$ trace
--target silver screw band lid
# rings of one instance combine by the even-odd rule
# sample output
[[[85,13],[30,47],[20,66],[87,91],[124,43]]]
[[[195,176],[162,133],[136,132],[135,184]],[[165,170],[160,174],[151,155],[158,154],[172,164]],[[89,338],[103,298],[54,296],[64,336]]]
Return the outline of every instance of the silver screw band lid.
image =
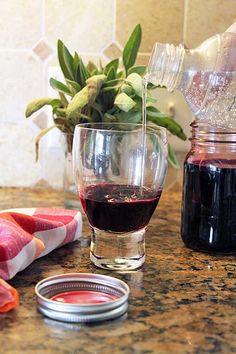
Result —
[[[44,279],[37,284],[35,288],[35,291],[37,299],[37,307],[39,312],[48,317],[59,321],[70,322],[93,322],[111,319],[121,316],[127,311],[128,305],[129,288],[126,283],[116,278],[104,275],[88,273],[68,273],[54,276]],[[53,298],[58,295],[68,293],[74,294],[78,295],[78,301],[73,303],[69,302],[62,302],[54,300]],[[108,296],[106,300],[107,301],[95,302],[92,296],[90,299],[90,293],[94,293],[94,292],[101,295],[101,297]],[[87,292],[86,304],[84,301],[80,302],[80,292]]]

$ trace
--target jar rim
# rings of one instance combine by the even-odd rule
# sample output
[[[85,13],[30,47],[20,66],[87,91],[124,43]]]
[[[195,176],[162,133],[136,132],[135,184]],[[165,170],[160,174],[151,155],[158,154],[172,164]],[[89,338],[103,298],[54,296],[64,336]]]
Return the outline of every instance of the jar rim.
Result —
[[[192,129],[191,131],[192,135],[189,140],[190,140],[192,144],[196,143],[197,144],[223,144],[235,146],[236,144],[236,131],[235,131],[231,129],[226,129],[218,127],[214,127],[206,123],[201,122],[197,121],[193,121],[190,125]]]
[[[193,121],[190,125],[192,129],[192,131],[198,130],[199,133],[206,134],[210,134],[210,133],[214,134],[218,134],[229,135],[236,134],[236,130],[232,130],[232,128],[224,128],[215,126],[211,126],[210,124],[203,122],[197,121]]]

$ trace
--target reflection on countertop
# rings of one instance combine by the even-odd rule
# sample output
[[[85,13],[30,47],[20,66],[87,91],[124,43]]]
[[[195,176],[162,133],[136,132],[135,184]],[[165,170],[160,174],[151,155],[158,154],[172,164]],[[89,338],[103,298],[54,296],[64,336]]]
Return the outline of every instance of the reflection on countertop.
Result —
[[[36,261],[24,271],[18,274],[10,283],[18,289],[20,296],[20,308],[6,314],[0,314],[0,341],[2,353],[101,353],[105,354],[119,353],[233,353],[236,349],[236,273],[235,256],[213,256],[195,252],[184,247],[180,237],[181,185],[176,181],[163,194],[159,205],[149,225],[146,237],[146,246],[147,256],[145,265],[141,270],[124,273],[111,273],[96,268],[89,262],[89,226],[84,221],[83,239],[54,251],[49,255]],[[112,275],[126,281],[131,289],[128,314],[116,320],[95,324],[67,324],[44,318],[36,311],[34,289],[35,284],[44,277],[66,272],[92,272]],[[63,196],[60,192],[45,190],[16,189],[6,188],[0,190],[0,208],[43,206],[62,206]]]

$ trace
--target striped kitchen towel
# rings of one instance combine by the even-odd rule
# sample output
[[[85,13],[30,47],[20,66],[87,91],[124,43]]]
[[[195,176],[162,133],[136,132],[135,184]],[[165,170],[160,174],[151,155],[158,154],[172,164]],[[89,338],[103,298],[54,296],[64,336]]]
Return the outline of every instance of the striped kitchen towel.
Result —
[[[76,211],[53,208],[28,208],[24,209],[11,209],[0,212],[0,277],[6,280],[11,278],[18,272],[24,269],[36,259],[47,254],[56,248],[60,247],[68,243],[76,240],[80,237],[82,230],[82,220],[81,213]]]

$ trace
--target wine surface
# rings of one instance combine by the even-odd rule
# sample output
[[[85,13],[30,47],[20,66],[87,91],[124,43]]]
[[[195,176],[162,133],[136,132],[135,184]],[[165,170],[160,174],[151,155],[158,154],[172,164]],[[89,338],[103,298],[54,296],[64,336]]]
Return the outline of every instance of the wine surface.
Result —
[[[145,227],[148,223],[158,203],[161,193],[159,190],[154,196],[152,191],[144,187],[129,185],[102,184],[100,185],[92,185],[87,187],[83,193],[80,193],[80,197],[81,203],[91,226],[105,231],[120,232],[129,232],[136,231]]]

